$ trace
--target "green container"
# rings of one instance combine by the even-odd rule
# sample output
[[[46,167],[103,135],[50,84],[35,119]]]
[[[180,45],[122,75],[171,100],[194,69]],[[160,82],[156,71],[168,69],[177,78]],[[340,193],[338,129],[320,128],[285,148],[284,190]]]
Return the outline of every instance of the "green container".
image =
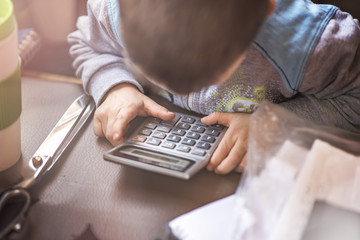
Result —
[[[0,0],[0,41],[8,36],[14,29],[16,25],[16,21],[15,17],[13,13],[13,5],[11,1],[9,0]]]
[[[9,76],[0,77],[0,131],[8,127],[16,121],[20,117],[21,111],[21,73],[20,60],[17,68],[9,71],[12,72]],[[0,43],[16,30],[16,21],[13,10],[13,3],[9,0],[0,0]],[[6,56],[0,56],[1,57],[8,57]]]
[[[16,121],[20,116],[22,110],[21,99],[21,65],[19,60],[18,67],[11,75],[4,79],[0,79],[0,131],[8,127]]]
[[[10,0],[0,0],[0,60],[1,64],[0,81],[0,173],[14,165],[20,158],[21,154],[21,136],[20,117],[22,109],[21,98],[21,64],[20,60],[17,62],[19,58],[17,49],[18,44],[16,36],[17,36],[17,26],[12,3]]]

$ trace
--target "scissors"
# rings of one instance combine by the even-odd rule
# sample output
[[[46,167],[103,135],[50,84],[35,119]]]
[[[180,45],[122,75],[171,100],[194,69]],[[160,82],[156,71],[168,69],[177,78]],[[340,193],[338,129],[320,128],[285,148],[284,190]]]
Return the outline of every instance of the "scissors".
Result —
[[[84,94],[78,98],[72,103],[58,122],[31,158],[27,161],[22,162],[20,169],[21,181],[13,186],[8,187],[2,191],[0,189],[0,240],[8,236],[12,233],[21,231],[25,218],[26,213],[30,206],[31,201],[31,197],[27,189],[32,185],[43,175],[50,170],[59,159],[62,154],[89,117],[93,112],[95,108],[95,104],[91,97]]]

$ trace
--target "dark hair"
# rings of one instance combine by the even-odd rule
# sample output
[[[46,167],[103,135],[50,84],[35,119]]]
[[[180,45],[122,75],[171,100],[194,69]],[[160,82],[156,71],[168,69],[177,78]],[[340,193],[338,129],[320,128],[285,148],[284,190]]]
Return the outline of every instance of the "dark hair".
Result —
[[[243,54],[252,41],[265,18],[269,0],[135,0],[120,0],[122,39],[130,60],[141,69],[146,76],[179,93],[187,93],[212,84],[217,80],[219,76],[227,70],[229,66]]]

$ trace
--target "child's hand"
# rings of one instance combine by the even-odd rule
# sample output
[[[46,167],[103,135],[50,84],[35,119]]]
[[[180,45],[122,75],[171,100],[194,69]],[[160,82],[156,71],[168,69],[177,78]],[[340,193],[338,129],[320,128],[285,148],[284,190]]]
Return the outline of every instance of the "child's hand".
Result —
[[[247,148],[248,138],[248,130],[250,114],[244,113],[225,113],[215,112],[201,119],[204,124],[210,125],[218,123],[228,127],[228,129],[222,140],[214,153],[211,158],[207,168],[209,171],[213,171],[218,174],[226,174],[233,170],[238,172],[242,171],[245,165],[246,161]]]
[[[105,136],[111,144],[115,146],[118,145],[124,141],[123,136],[129,122],[137,116],[152,116],[160,118],[164,120],[171,120],[175,115],[174,113],[170,112],[165,108],[161,106],[145,95],[138,91],[138,89],[131,84],[123,83],[110,90],[102,104],[96,109],[94,117],[94,131],[95,135],[103,137]]]

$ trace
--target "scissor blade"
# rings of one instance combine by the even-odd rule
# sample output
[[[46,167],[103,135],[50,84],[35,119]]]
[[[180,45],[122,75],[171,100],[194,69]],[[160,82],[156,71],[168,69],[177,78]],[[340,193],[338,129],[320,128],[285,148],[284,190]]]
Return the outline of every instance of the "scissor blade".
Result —
[[[92,113],[95,108],[95,104],[91,98],[86,95],[82,95],[72,103],[64,114],[40,146],[28,163],[25,163],[21,170],[21,174],[24,180],[16,186],[25,188],[29,186],[43,173],[49,170],[55,163],[85,122]]]
[[[73,127],[70,131],[67,136],[52,157],[52,164],[47,166],[47,170],[50,170],[52,166],[53,166],[64,151],[71,142],[76,135],[80,130],[85,123],[87,119],[88,119],[95,109],[95,103],[90,96],[83,95],[87,97],[79,98],[78,101],[79,105],[83,107],[83,110],[81,115],[77,117],[77,121],[73,126]]]
[[[69,108],[58,122],[56,125],[41,145],[36,152],[34,156],[46,156],[53,157],[56,152],[72,129],[84,109],[78,103],[78,101],[74,101]]]

